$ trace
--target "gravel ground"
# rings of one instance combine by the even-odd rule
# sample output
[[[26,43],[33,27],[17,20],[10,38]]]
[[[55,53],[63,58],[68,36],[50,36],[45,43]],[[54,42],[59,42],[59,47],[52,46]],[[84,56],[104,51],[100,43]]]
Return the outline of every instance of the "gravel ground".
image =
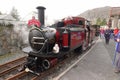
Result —
[[[10,53],[3,55],[0,56],[0,65],[5,63],[19,58],[27,55],[28,54],[26,54],[21,51],[17,51],[16,53]]]

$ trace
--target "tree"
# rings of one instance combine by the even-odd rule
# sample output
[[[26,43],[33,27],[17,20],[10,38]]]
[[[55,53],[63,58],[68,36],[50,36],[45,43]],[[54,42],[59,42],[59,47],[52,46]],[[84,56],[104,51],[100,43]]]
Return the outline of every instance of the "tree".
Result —
[[[101,26],[108,24],[107,23],[106,19],[104,18],[101,22]]]
[[[10,13],[10,15],[14,17],[16,20],[20,20],[17,9],[14,8],[16,7],[13,7]]]
[[[101,19],[99,18],[97,18],[96,24],[99,25],[101,24]]]
[[[96,24],[102,26],[107,24],[107,22],[105,18],[103,19],[99,18],[96,20]]]

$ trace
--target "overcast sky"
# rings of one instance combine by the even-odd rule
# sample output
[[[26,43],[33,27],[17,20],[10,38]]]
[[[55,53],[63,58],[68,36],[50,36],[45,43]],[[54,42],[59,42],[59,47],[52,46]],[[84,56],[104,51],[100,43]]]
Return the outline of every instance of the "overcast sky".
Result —
[[[60,19],[64,17],[70,16],[74,16],[78,15],[83,12],[87,10],[94,9],[92,8],[102,7],[109,6],[116,7],[120,6],[120,0],[0,0],[0,11],[3,13],[9,13],[14,6],[18,11],[19,15],[23,18],[22,19],[28,18],[28,16],[32,14],[33,16],[32,11],[37,11],[36,8],[38,6],[42,6],[46,7],[45,14],[46,15],[48,20],[53,20]]]

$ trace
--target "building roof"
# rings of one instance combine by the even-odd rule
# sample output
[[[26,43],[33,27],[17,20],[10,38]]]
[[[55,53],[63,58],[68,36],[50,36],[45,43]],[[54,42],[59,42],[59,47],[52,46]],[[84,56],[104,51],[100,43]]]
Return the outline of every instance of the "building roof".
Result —
[[[0,20],[4,20],[15,21],[16,19],[12,16],[9,14],[2,14],[4,15],[0,15]]]
[[[4,14],[0,15],[0,24],[8,25],[9,24],[14,24],[14,23],[16,20],[14,17],[9,14]]]
[[[26,24],[25,21],[17,21],[14,17],[9,14],[4,14],[0,15],[0,24],[6,25],[13,24],[15,26],[25,25]]]

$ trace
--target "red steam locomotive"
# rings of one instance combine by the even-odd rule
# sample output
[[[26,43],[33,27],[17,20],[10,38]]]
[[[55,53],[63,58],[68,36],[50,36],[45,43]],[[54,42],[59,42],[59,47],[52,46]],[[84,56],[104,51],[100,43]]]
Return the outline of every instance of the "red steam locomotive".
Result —
[[[95,33],[94,29],[91,29],[90,21],[86,20],[85,18],[79,17],[73,17],[65,18],[55,24],[51,26],[47,27],[44,26],[44,12],[45,8],[40,6],[38,8],[37,6],[38,12],[38,17],[41,23],[41,24],[40,28],[34,26],[30,29],[29,34],[29,41],[31,48],[31,50],[26,52],[28,53],[28,55],[27,62],[24,67],[26,71],[31,72],[37,74],[35,71],[31,70],[32,67],[35,66],[36,70],[44,70],[48,69],[56,64],[63,56],[67,55],[72,51],[78,52],[79,53],[87,48],[92,42],[94,38]]]

